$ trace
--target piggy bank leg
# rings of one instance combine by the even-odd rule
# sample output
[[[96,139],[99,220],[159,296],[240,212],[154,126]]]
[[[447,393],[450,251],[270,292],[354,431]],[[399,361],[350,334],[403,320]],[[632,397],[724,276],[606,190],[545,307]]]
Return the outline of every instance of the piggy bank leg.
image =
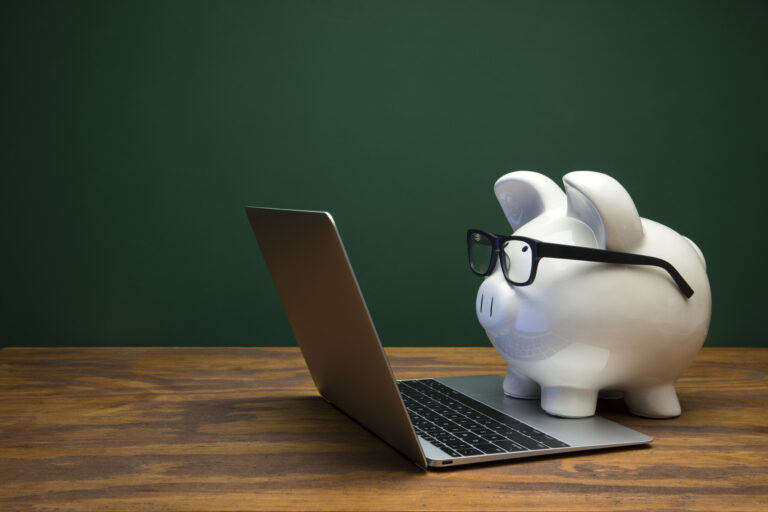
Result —
[[[681,409],[673,383],[650,387],[633,389],[625,391],[625,401],[631,413],[641,416],[658,419],[675,417],[681,415]]]
[[[598,390],[563,387],[543,387],[542,392],[541,405],[544,410],[551,415],[568,418],[578,418],[592,416],[595,412],[598,394]]]
[[[505,395],[516,398],[527,399],[534,399],[540,397],[540,387],[536,382],[522,375],[510,368],[503,382],[503,388]]]

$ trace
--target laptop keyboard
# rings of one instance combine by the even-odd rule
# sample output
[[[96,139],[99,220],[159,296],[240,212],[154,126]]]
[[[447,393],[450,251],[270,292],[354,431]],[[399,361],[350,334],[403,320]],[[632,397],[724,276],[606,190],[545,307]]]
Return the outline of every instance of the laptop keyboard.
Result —
[[[452,457],[492,454],[497,454],[554,448],[568,447],[569,445],[534,428],[497,411],[432,379],[397,381],[399,389],[417,434]]]

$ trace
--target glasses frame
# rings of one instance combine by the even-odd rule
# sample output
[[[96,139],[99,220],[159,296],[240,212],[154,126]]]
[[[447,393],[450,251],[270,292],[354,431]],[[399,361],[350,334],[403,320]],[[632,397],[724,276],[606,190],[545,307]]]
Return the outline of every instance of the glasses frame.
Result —
[[[535,279],[539,263],[542,258],[552,258],[605,263],[655,266],[664,269],[670,275],[686,298],[690,298],[694,291],[677,270],[668,262],[660,258],[630,253],[568,245],[549,243],[526,237],[518,236],[509,236],[494,234],[478,229],[468,229],[467,234],[467,245],[470,268],[477,276],[490,276],[500,260],[504,277],[511,284],[517,286],[529,286]],[[503,258],[499,257],[504,243],[513,240],[518,240],[528,244],[532,251],[530,278],[524,282],[515,282],[508,278],[508,270]],[[488,268],[485,272],[479,272],[472,266],[472,239],[474,234],[480,234],[493,242],[491,258]]]

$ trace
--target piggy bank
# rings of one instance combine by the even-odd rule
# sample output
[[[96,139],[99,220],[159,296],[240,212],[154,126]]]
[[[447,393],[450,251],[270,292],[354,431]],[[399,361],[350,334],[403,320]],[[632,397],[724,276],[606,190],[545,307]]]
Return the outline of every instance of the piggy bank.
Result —
[[[690,239],[659,223],[640,217],[631,196],[613,177],[585,170],[564,175],[565,192],[543,174],[521,170],[500,177],[493,189],[514,234],[510,237],[472,229],[467,234],[472,271],[485,277],[476,297],[476,314],[492,343],[510,366],[502,387],[509,397],[541,400],[541,407],[551,415],[572,418],[594,415],[598,396],[623,397],[631,413],[650,418],[676,417],[682,412],[673,384],[697,354],[706,337],[711,313],[711,295],[703,253]]]

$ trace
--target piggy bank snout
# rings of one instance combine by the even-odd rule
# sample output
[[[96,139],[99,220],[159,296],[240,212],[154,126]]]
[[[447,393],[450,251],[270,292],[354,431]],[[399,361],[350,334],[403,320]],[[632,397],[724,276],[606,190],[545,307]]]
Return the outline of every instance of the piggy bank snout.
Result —
[[[516,313],[516,305],[517,298],[514,290],[498,270],[487,278],[479,288],[476,300],[476,314],[483,328],[491,333],[497,333],[501,330],[507,330],[509,325]]]

